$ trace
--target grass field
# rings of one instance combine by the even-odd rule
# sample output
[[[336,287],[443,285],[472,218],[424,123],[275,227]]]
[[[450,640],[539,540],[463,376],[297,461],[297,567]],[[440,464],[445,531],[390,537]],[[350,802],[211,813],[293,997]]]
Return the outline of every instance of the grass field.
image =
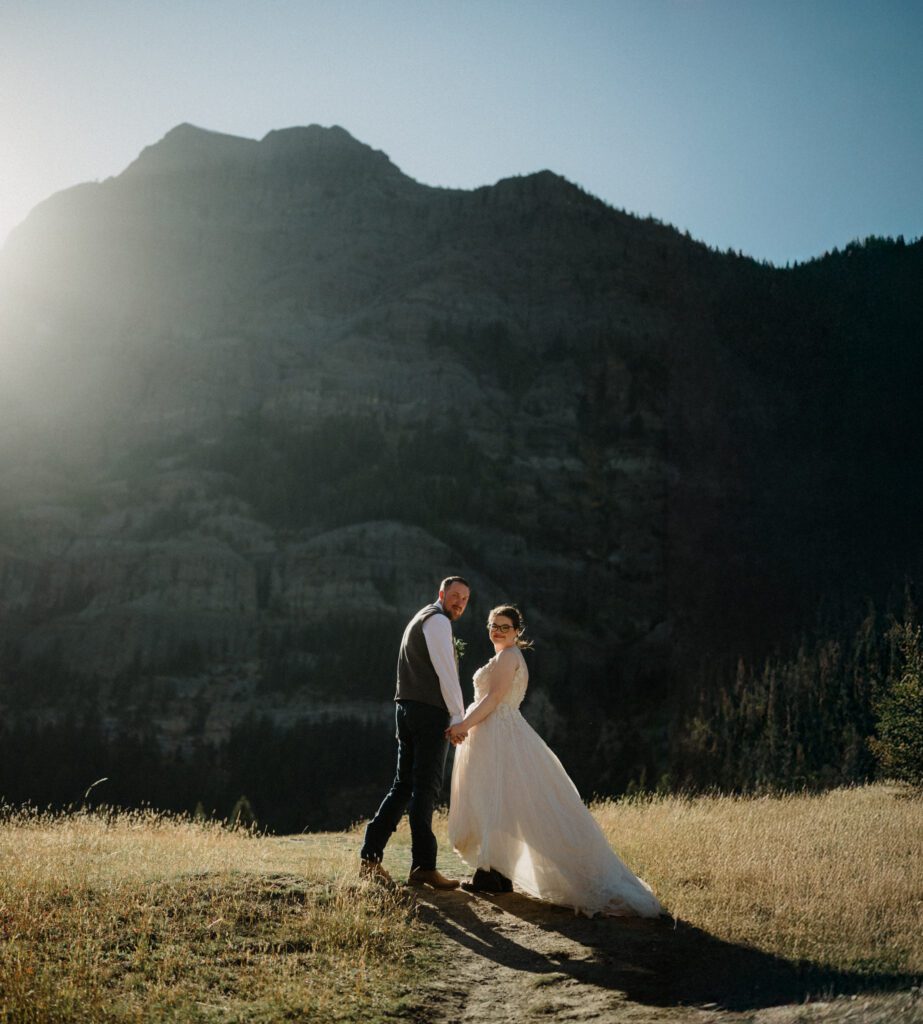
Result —
[[[703,797],[692,799],[659,796],[648,801],[602,803],[593,808],[612,845],[654,889],[671,913],[724,940],[752,945],[766,952],[845,970],[923,974],[923,792],[880,784],[813,795],[792,795],[757,798]]]
[[[12,815],[0,827],[0,1021],[34,1022],[107,1021],[276,1021],[285,1018],[375,1022],[396,1008],[428,948],[427,937],[414,928],[413,897],[356,883],[354,842],[341,835],[317,836],[306,842],[267,837],[148,813],[113,815]]]
[[[448,958],[435,930],[417,920],[412,892],[389,893],[356,880],[357,834],[262,837],[151,813],[46,815],[8,811],[0,822],[0,1022],[261,1021],[292,1019],[368,1022],[392,1020],[412,1004],[415,978],[438,976]],[[857,971],[923,974],[923,796],[880,785],[819,795],[753,799],[669,797],[602,803],[594,811],[616,849],[652,886],[671,913],[726,941],[749,944],[778,956]],[[385,864],[401,877],[409,863],[407,827],[402,827],[389,847]],[[446,848],[442,818],[440,866],[457,872],[462,866]]]

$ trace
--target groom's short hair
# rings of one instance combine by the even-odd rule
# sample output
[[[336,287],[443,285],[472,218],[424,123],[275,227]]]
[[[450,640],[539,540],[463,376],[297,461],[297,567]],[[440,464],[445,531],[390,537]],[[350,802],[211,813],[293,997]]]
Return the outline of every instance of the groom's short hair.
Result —
[[[459,583],[471,590],[471,585],[466,579],[460,576],[455,575],[444,578],[439,587],[439,592],[445,592],[453,583]]]

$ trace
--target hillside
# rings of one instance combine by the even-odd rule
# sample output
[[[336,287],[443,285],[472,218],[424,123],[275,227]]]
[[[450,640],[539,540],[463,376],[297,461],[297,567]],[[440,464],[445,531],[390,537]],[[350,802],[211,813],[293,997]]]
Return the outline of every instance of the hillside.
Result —
[[[490,653],[481,629],[487,608],[503,598],[522,602],[536,639],[530,713],[549,737],[586,762],[586,781],[611,790],[637,774],[690,685],[690,666],[765,651],[812,625],[820,603],[850,606],[921,574],[923,330],[923,243],[873,241],[788,270],[713,251],[666,226],[616,211],[548,170],[471,191],[427,188],[340,128],[291,128],[249,141],[179,125],[118,176],[58,193],[36,209],[0,252],[0,470],[0,702],[17,723],[51,722],[93,709],[108,734],[128,732],[180,750],[223,741],[257,712],[280,728],[337,718],[374,724],[386,715],[401,624],[449,570],[471,577],[475,596],[458,633],[470,642],[466,676]]]

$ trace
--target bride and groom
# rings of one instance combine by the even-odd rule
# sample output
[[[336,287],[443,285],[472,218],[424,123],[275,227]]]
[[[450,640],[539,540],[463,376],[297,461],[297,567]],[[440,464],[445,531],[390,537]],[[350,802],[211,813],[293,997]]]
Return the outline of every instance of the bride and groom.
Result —
[[[515,605],[499,605],[488,614],[488,632],[496,654],[474,674],[475,701],[464,709],[451,624],[465,612],[471,588],[464,578],[452,575],[441,582],[437,601],[421,609],[407,624],[400,646],[395,697],[398,749],[397,768],[393,784],[366,830],[360,857],[364,877],[391,882],[382,862],[384,847],[406,810],[409,814],[412,856],[410,883],[454,890],[460,882],[445,877],[436,867],[437,846],[431,819],[441,788],[449,741],[457,746],[452,776],[448,831],[451,844],[475,874],[465,888],[474,891],[505,892],[515,887],[531,896],[589,914],[658,916],[662,908],[648,885],[634,875],[616,855],[558,759],[518,711],[528,686],[528,670],[522,654],[524,619]]]

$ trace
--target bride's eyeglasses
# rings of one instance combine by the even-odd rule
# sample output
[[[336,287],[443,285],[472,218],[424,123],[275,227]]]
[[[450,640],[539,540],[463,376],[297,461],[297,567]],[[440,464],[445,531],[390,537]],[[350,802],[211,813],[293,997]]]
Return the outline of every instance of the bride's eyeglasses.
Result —
[[[489,623],[487,627],[488,633],[496,631],[505,635],[507,633],[514,628],[511,624],[506,624]]]

